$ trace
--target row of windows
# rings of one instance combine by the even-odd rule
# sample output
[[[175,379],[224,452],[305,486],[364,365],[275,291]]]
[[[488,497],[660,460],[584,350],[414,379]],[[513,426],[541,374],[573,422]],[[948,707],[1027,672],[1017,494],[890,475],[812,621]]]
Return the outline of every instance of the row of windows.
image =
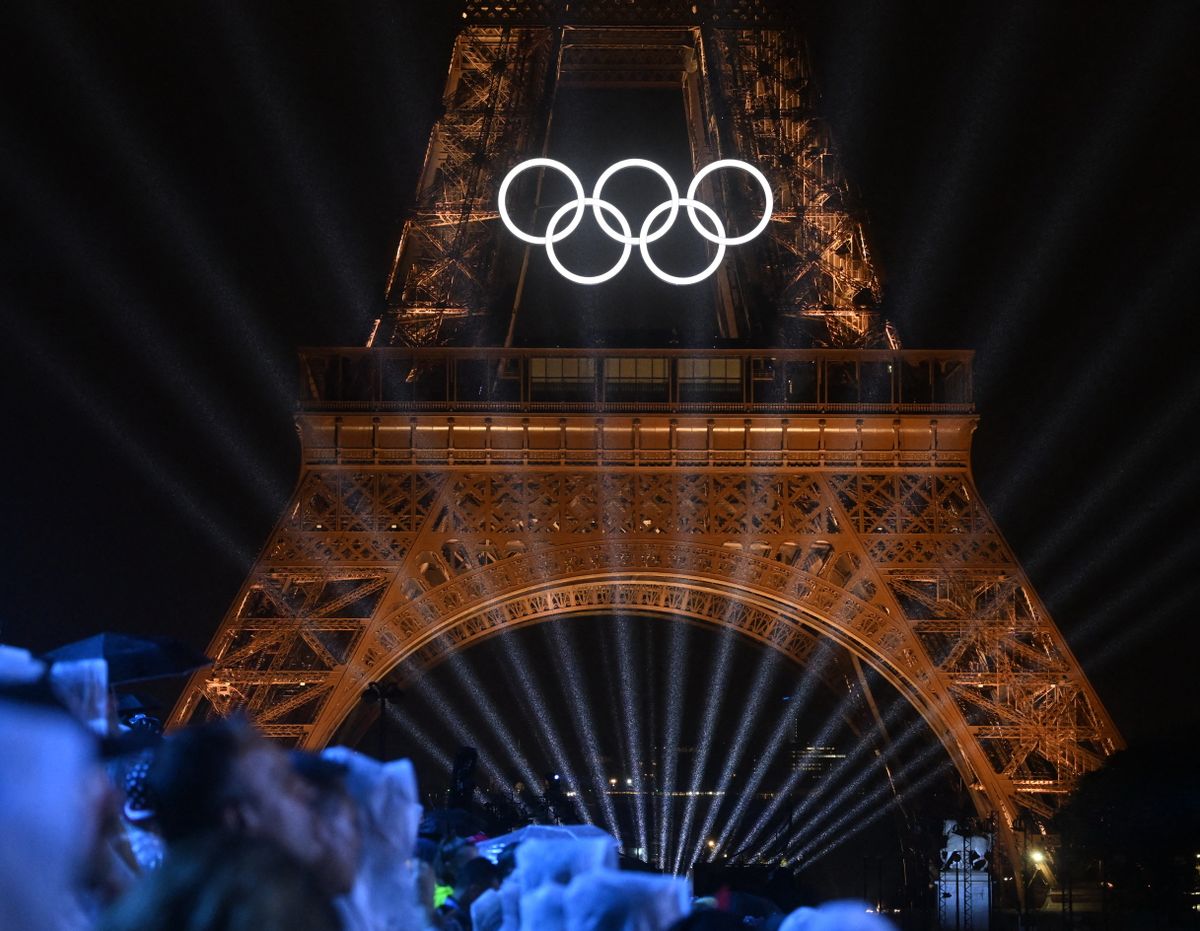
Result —
[[[592,381],[595,376],[595,358],[538,358],[529,359],[530,378],[535,381]],[[685,358],[677,360],[676,377],[681,381],[740,381],[742,373],[742,360],[737,358]],[[668,376],[668,360],[663,358],[621,358],[604,358],[604,378],[609,381],[665,381]]]
[[[709,401],[763,403],[970,403],[970,369],[964,361],[919,358],[882,361],[803,360],[729,357],[611,357],[607,358],[536,356],[507,359],[358,359],[320,356],[305,360],[303,396],[315,400],[506,402],[541,401],[592,402],[601,396],[606,400],[666,401],[668,395],[680,401]]]

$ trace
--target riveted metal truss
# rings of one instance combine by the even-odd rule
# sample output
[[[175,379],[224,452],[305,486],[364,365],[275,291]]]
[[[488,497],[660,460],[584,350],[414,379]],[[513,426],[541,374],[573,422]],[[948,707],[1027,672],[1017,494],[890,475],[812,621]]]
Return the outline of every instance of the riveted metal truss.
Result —
[[[777,200],[769,237],[743,264],[743,275],[755,281],[779,315],[775,321],[760,321],[769,329],[764,344],[776,345],[800,342],[820,346],[860,348],[889,345],[889,338],[874,309],[880,288],[852,188],[838,166],[827,125],[818,117],[812,74],[802,36],[796,30],[719,28],[706,31],[704,66],[708,76],[709,108],[721,149],[753,163],[773,178]],[[732,203],[754,203],[751,197],[731,198]]]
[[[947,748],[982,810],[1008,824],[1023,809],[1044,820],[1085,774],[1121,745],[1114,726],[979,499],[965,454],[973,417],[943,416],[936,436],[918,415],[860,417],[857,424],[874,437],[890,437],[909,454],[902,463],[882,440],[864,461],[862,449],[832,448],[791,460],[777,447],[769,458],[747,458],[757,434],[702,415],[670,417],[675,434],[707,437],[702,455],[674,465],[665,457],[642,462],[593,421],[573,432],[563,417],[493,414],[490,426],[524,436],[549,455],[545,463],[512,454],[501,464],[471,439],[459,448],[443,417],[347,412],[338,417],[343,447],[328,448],[328,413],[301,415],[306,461],[296,493],[212,645],[214,667],[196,676],[172,718],[174,725],[241,706],[272,736],[314,748],[327,742],[356,705],[365,686],[404,663],[426,665],[503,630],[570,613],[615,611],[660,614],[733,629],[805,663],[817,638],[829,638],[872,666],[912,702]],[[431,427],[407,459],[363,454],[356,435]],[[639,429],[668,432],[668,417],[641,416]],[[788,428],[806,430],[806,418],[792,418]]]
[[[732,629],[806,664],[818,643],[832,641],[889,680],[919,711],[946,748],[982,814],[993,815],[1013,856],[1012,823],[1022,811],[1042,820],[1121,743],[1119,734],[985,508],[970,475],[970,439],[974,428],[969,353],[900,351],[872,310],[879,286],[853,200],[819,119],[802,41],[787,27],[789,5],[750,0],[647,4],[610,0],[470,0],[452,61],[444,103],[388,284],[388,308],[366,349],[308,351],[301,360],[301,474],[295,493],[210,646],[214,666],[195,675],[170,718],[173,726],[242,708],[272,737],[309,748],[325,745],[356,706],[366,685],[406,664],[420,668],[501,631],[570,613],[632,611]],[[475,344],[513,308],[497,306],[522,252],[497,240],[495,195],[500,171],[543,150],[554,89],[560,82],[658,84],[680,81],[697,166],[719,156],[753,160],[771,177],[779,207],[768,232],[714,275],[726,334],[763,336],[763,350],[561,350],[400,348]],[[721,183],[731,222],[753,209],[753,192]],[[792,341],[826,348],[778,349]]]
[[[498,169],[509,164],[514,152],[528,151],[539,145],[546,120],[545,85],[552,54],[549,28],[512,28],[466,27],[457,38],[443,99],[444,113],[433,129],[413,209],[405,223],[387,287],[388,310],[371,339],[382,345],[429,345],[472,342],[478,336],[492,300],[495,245],[496,191],[499,185]]]
[[[807,52],[800,32],[786,26],[786,5],[762,2],[634,3],[595,0],[583,3],[470,3],[455,47],[443,100],[444,113],[433,130],[413,209],[405,223],[387,287],[388,309],[371,336],[371,346],[466,345],[495,342],[519,302],[516,278],[523,252],[502,235],[495,198],[502,174],[522,159],[544,154],[556,89],[561,86],[680,87],[695,168],[719,158],[742,158],[762,168],[774,187],[775,209],[768,233],[728,260],[713,279],[722,335],[755,338],[760,344],[863,348],[899,345],[874,310],[880,289],[852,190],[840,171],[826,125],[819,119]],[[706,184],[706,196],[723,203],[725,215],[747,229],[760,198],[752,184],[724,172]],[[531,176],[517,187],[536,184]]]

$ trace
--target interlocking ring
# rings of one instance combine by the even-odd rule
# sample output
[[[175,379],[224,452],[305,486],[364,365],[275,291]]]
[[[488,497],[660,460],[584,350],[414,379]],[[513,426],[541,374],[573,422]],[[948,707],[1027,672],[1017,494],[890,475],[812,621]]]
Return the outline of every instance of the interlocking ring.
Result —
[[[631,255],[633,239],[628,221],[624,215],[612,204],[594,197],[583,197],[578,200],[581,210],[584,206],[591,205],[599,218],[601,211],[608,211],[614,214],[623,231],[623,236],[619,241],[624,243],[622,255],[616,264],[607,272],[594,276],[584,276],[571,272],[563,266],[554,251],[554,243],[562,238],[562,234],[556,235],[556,229],[559,222],[566,213],[575,207],[575,202],[569,202],[558,209],[552,216],[547,228],[546,245],[547,255],[551,263],[561,275],[579,284],[594,285],[609,280],[621,271]],[[572,223],[577,224],[578,216]]]
[[[684,197],[680,197],[675,181],[664,168],[646,159],[630,158],[611,165],[598,178],[590,196],[585,196],[581,181],[569,167],[553,159],[533,158],[518,164],[503,178],[498,195],[500,218],[512,234],[526,243],[545,246],[550,262],[561,275],[579,284],[596,285],[615,277],[627,263],[634,245],[638,247],[646,267],[659,279],[675,285],[695,284],[713,274],[724,258],[726,247],[745,243],[760,235],[767,227],[772,215],[773,197],[769,181],[756,167],[738,160],[722,159],[705,166],[693,178]],[[552,168],[566,176],[575,191],[575,199],[560,206],[552,216],[544,236],[527,233],[516,226],[507,210],[507,193],[514,179],[523,171],[536,167]],[[745,170],[757,181],[765,196],[762,218],[751,231],[741,236],[729,237],[714,209],[695,198],[701,183],[712,172],[727,168]],[[707,267],[695,275],[675,276],[660,269],[650,257],[648,246],[664,236],[672,228],[681,207],[686,207],[688,218],[701,236],[718,247],[714,258]],[[584,276],[565,269],[555,252],[553,246],[576,231],[589,205],[598,225],[609,237],[623,246],[622,255],[611,269],[598,275]],[[614,175],[628,168],[644,168],[657,174],[667,186],[669,198],[652,209],[643,222],[638,234],[634,236],[628,220],[616,206],[602,198],[603,187]],[[620,230],[613,228],[605,217],[606,212],[615,219]],[[558,226],[572,210],[574,215],[561,230]],[[665,212],[665,217],[656,229],[653,224]],[[705,222],[698,221],[697,212],[704,215]]]

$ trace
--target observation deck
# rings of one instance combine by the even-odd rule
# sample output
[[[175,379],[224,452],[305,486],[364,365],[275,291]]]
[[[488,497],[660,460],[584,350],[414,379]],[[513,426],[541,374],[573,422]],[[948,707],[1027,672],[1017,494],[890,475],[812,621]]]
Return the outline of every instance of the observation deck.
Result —
[[[970,351],[867,350],[452,348],[325,348],[300,352],[299,420],[306,462],[410,465],[415,463],[692,466],[715,465],[814,466],[869,462],[882,466],[965,466],[974,424]]]
[[[632,349],[593,350],[522,348],[323,348],[301,350],[300,406],[304,410],[452,411],[491,411],[499,413],[732,413],[972,413],[971,351],[877,350],[762,350]]]

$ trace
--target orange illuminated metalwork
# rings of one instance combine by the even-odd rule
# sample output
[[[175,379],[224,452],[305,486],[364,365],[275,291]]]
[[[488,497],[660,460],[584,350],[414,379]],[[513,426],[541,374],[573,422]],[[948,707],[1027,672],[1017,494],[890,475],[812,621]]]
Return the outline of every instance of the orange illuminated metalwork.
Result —
[[[722,1],[697,4],[561,3],[468,3],[413,214],[405,226],[388,287],[389,306],[366,348],[305,350],[300,375],[301,472],[295,493],[211,645],[214,666],[194,678],[172,717],[174,725],[241,706],[271,736],[310,748],[329,742],[368,685],[403,663],[427,664],[506,629],[570,613],[641,612],[730,627],[804,663],[816,638],[829,638],[880,673],[920,711],[955,763],[981,814],[993,814],[1012,853],[1011,823],[1023,810],[1042,820],[1121,743],[1114,725],[981,500],[971,475],[970,446],[975,424],[969,352],[901,350],[873,309],[878,284],[859,223],[816,112],[801,38],[768,3]],[[572,83],[682,87],[697,165],[728,156],[761,165],[776,186],[771,230],[727,260],[714,277],[722,334],[773,348],[731,350],[460,348],[509,323],[490,299],[519,274],[520,254],[503,252],[494,194],[507,167],[542,151],[553,88]],[[751,282],[775,295],[773,332],[738,298]]]

